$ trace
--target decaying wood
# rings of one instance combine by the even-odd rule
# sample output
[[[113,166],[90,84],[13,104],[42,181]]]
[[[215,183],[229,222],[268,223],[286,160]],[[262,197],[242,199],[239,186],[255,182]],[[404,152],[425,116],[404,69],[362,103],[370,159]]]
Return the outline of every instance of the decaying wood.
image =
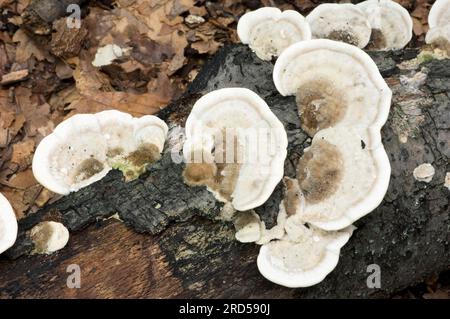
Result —
[[[321,283],[308,289],[287,289],[268,282],[258,272],[256,265],[258,245],[238,243],[234,238],[234,229],[230,223],[215,220],[222,206],[204,188],[188,188],[181,179],[183,164],[174,164],[168,151],[141,179],[125,184],[120,173],[113,171],[101,181],[74,194],[67,196],[20,221],[20,237],[16,244],[0,262],[0,297],[288,297],[376,297],[387,296],[412,284],[418,283],[433,273],[448,269],[450,264],[449,191],[444,185],[445,174],[450,170],[450,60],[435,60],[407,69],[398,67],[401,62],[412,59],[418,54],[414,49],[397,53],[373,53],[373,57],[394,93],[392,108],[388,122],[383,129],[383,141],[392,165],[391,183],[384,201],[376,210],[356,223],[357,229],[350,241],[342,250],[338,267]],[[288,158],[285,164],[285,175],[295,176],[295,164],[310,140],[301,129],[293,97],[283,97],[278,94],[272,82],[273,63],[261,61],[245,46],[234,45],[221,50],[202,70],[183,98],[161,111],[159,116],[167,121],[173,130],[183,124],[195,100],[204,93],[223,87],[242,86],[254,90],[264,99],[284,124],[289,138]],[[33,248],[26,231],[41,220],[60,220],[71,230],[71,239],[65,249],[51,256],[27,256]],[[265,205],[256,209],[269,226],[273,225],[282,193],[280,185]],[[437,171],[430,184],[415,181],[412,174],[415,167],[426,162],[432,163]],[[81,289],[68,289],[66,267],[71,264],[80,264],[82,274]],[[381,271],[381,289],[367,288],[367,265],[379,264]],[[110,216],[121,218],[126,226]]]

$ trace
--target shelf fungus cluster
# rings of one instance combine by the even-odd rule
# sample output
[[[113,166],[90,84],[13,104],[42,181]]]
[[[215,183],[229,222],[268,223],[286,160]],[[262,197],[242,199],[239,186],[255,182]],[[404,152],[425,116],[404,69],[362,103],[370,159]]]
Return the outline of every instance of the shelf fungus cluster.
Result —
[[[341,42],[323,39],[294,43],[281,54],[275,64],[273,77],[276,88],[284,96],[294,95],[302,128],[312,137],[311,145],[305,149],[297,165],[296,178],[284,177],[284,196],[279,208],[276,226],[268,230],[254,211],[239,212],[235,218],[236,238],[242,242],[253,242],[262,245],[257,263],[262,275],[275,283],[289,287],[306,287],[322,281],[337,265],[340,250],[349,239],[354,229],[352,223],[375,209],[383,199],[389,183],[391,167],[381,139],[381,129],[387,119],[390,107],[392,94],[372,59],[364,52],[355,46]]]
[[[441,50],[448,56],[450,56],[450,0],[437,0],[432,7],[429,14],[428,18],[429,30],[426,35],[426,43],[432,45],[432,46]]]
[[[258,57],[264,60],[269,60],[280,55],[282,51],[292,44],[297,42],[311,39],[311,33],[310,28],[304,17],[298,12],[291,10],[281,11],[280,9],[272,7],[265,7],[257,10],[246,13],[239,20],[237,30],[238,35],[242,43],[248,44]]]
[[[289,10],[282,12],[276,8],[267,7],[252,11],[242,16],[238,24],[238,35],[243,44],[247,44],[254,50],[258,57],[264,60],[269,60],[274,56],[279,56],[281,52],[291,45],[298,42],[312,39],[327,39],[344,42],[362,48],[367,48],[373,50],[396,50],[401,49],[407,45],[412,37],[413,22],[407,10],[397,3],[391,0],[367,0],[356,5],[349,3],[338,4],[334,3],[326,3],[318,5],[305,19],[299,13]]]
[[[74,192],[103,178],[112,168],[120,169],[128,180],[136,178],[144,171],[147,165],[158,160],[163,149],[168,129],[166,124],[157,117],[148,115],[138,118],[134,118],[128,114],[113,110],[92,114],[81,114],[75,115],[64,121],[55,128],[54,132],[43,139],[36,149],[32,165],[33,173],[38,182],[53,192],[64,195]]]
[[[322,4],[316,7],[306,18],[311,27],[313,38],[319,39],[324,38],[343,42],[354,45],[360,48],[366,48],[376,50],[397,50],[406,46],[412,38],[412,33],[413,23],[408,11],[396,2],[389,0],[368,0],[355,5],[349,3],[337,4]]]
[[[272,112],[266,103],[255,93],[245,88],[227,88],[210,92],[199,99],[195,104],[186,122],[186,138],[183,148],[186,165],[184,172],[184,178],[187,184],[194,186],[206,186],[215,196],[220,201],[231,204],[235,210],[244,211],[260,206],[266,201],[283,176],[285,159],[287,152],[287,136],[282,123],[278,119]]]
[[[15,214],[12,207],[9,202],[4,195],[0,193],[0,254],[12,247],[16,240],[18,230],[18,226]]]

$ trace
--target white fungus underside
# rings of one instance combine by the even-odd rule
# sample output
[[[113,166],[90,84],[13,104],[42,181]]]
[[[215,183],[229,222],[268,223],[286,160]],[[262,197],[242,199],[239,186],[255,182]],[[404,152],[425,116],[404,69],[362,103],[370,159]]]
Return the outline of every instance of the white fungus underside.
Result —
[[[317,39],[326,38],[334,31],[342,31],[351,34],[353,39],[358,41],[356,43],[358,47],[362,48],[366,46],[370,39],[371,31],[371,27],[367,18],[362,11],[361,11],[352,4],[322,4],[315,8],[306,18],[306,19],[310,25],[313,37]]]
[[[370,150],[361,148],[361,140],[356,133],[341,127],[341,129],[327,129],[318,132],[313,139],[312,144],[322,139],[336,146],[341,154],[344,163],[342,179],[338,184],[338,187],[335,193],[329,197],[315,204],[307,203],[305,209],[303,218],[308,222],[328,221],[337,219],[343,216],[348,209],[365,199],[368,195],[373,187],[377,176],[377,168],[373,157]]]
[[[241,154],[245,155],[239,158],[242,163],[236,185],[232,195],[232,203],[234,208],[238,210],[248,210],[263,204],[270,195],[282,177],[284,168],[284,162],[287,152],[287,137],[283,126],[262,99],[253,92],[247,89],[235,88],[228,88],[214,91],[204,96],[196,102],[186,122],[186,141],[183,151],[185,155],[202,148],[211,154],[212,150],[214,137],[225,129],[249,129],[252,133],[264,129],[268,132],[273,131],[273,139],[268,139],[266,143],[245,143],[240,145],[243,150]],[[209,142],[204,143],[196,141],[200,136]],[[224,200],[216,194],[217,200]],[[257,154],[257,158],[252,157]]]
[[[381,31],[385,40],[385,46],[380,50],[396,50],[401,49],[408,44],[412,37],[412,26],[413,28],[412,20],[407,10],[400,5],[392,1],[388,0],[384,1],[375,0],[373,1],[364,1],[357,5],[361,9],[364,11],[369,20],[372,29],[376,29]]]

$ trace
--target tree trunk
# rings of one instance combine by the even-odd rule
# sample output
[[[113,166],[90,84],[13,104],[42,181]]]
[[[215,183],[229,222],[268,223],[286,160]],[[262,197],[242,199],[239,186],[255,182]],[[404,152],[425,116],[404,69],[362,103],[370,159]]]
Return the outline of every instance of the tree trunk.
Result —
[[[357,229],[347,245],[342,250],[338,266],[324,281],[314,287],[299,289],[289,289],[270,283],[259,274],[256,265],[258,246],[235,241],[233,224],[215,220],[222,206],[204,187],[191,188],[184,184],[181,175],[184,166],[173,162],[169,151],[139,179],[129,183],[124,183],[121,173],[113,171],[101,181],[74,194],[67,196],[20,221],[20,236],[15,246],[0,261],[0,297],[275,297],[339,297],[384,297],[424,280],[428,275],[448,269],[450,264],[449,191],[444,185],[445,174],[450,170],[450,60],[433,60],[420,65],[401,63],[417,56],[415,49],[400,52],[371,54],[394,94],[389,120],[382,131],[384,144],[392,165],[392,177],[386,197],[377,209],[356,223]],[[285,175],[295,177],[295,164],[310,140],[300,128],[294,98],[279,95],[272,82],[273,63],[260,61],[245,45],[234,45],[222,49],[202,70],[183,97],[160,112],[159,116],[169,123],[172,133],[184,122],[194,102],[203,94],[222,87],[247,87],[260,95],[284,124],[289,138],[288,157],[285,164]],[[51,256],[27,256],[34,247],[27,236],[28,229],[42,220],[59,220],[71,230],[71,238],[66,248]],[[279,185],[269,200],[256,210],[269,227],[274,224],[283,189]],[[430,183],[416,182],[412,173],[415,167],[426,162],[432,163],[437,172]],[[70,289],[66,287],[67,266],[77,263],[81,269],[81,289]],[[371,264],[379,264],[381,272],[381,288],[367,288],[367,267]],[[127,226],[109,217],[117,215]]]

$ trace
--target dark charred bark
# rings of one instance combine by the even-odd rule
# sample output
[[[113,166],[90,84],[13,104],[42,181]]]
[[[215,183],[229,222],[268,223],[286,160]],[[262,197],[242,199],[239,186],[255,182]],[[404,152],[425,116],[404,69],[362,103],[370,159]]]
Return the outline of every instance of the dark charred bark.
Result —
[[[158,297],[383,297],[423,280],[432,274],[448,269],[450,265],[450,223],[449,190],[443,185],[446,172],[450,171],[450,60],[435,60],[407,69],[397,67],[401,63],[418,55],[414,49],[401,52],[371,54],[394,93],[390,117],[382,132],[384,144],[392,165],[391,183],[384,201],[376,210],[356,223],[357,229],[350,241],[342,250],[338,267],[321,283],[308,289],[287,289],[268,282],[258,272],[256,267],[257,245],[237,243],[232,224],[215,220],[222,206],[203,188],[190,188],[183,183],[181,173],[184,166],[173,162],[168,152],[138,180],[126,184],[119,172],[114,171],[101,181],[74,194],[67,196],[20,221],[20,238],[7,255],[15,260],[0,259],[0,297],[39,296],[74,296],[65,286],[64,267],[69,262],[103,265],[106,272],[122,278],[101,291],[95,288],[100,277],[94,276],[75,296]],[[300,129],[294,98],[279,96],[272,82],[273,63],[261,61],[245,46],[235,45],[222,49],[205,67],[183,97],[158,114],[172,126],[183,124],[194,102],[203,94],[222,87],[242,86],[257,92],[268,104],[283,123],[288,133],[289,143],[288,157],[285,164],[285,175],[295,177],[295,164],[309,142],[308,136]],[[68,247],[52,257],[24,257],[33,248],[26,235],[26,231],[41,220],[61,220],[71,230],[72,238]],[[280,184],[269,200],[256,210],[269,226],[273,225],[282,193]],[[414,168],[425,162],[433,163],[436,173],[431,183],[416,182],[412,174]],[[381,289],[369,289],[366,284],[367,266],[374,263],[381,268]],[[110,266],[110,257],[137,260],[125,269]],[[153,235],[137,235],[123,228],[118,222],[104,220],[116,213],[132,230]],[[423,82],[408,81],[419,72],[427,75]],[[104,235],[107,250],[101,240],[93,242],[98,234]],[[131,279],[135,273],[143,274],[130,283]],[[93,223],[103,228],[87,226]],[[55,275],[59,280],[48,281]],[[124,240],[135,240],[134,244]]]

